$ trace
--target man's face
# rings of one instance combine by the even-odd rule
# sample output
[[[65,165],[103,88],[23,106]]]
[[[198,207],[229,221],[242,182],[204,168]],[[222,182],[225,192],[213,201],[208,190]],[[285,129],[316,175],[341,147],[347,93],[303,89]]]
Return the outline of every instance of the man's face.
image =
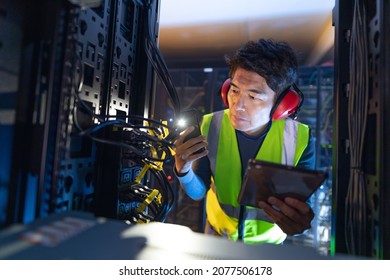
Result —
[[[230,120],[233,127],[238,130],[243,132],[248,135],[258,135],[266,126],[270,119],[270,112],[273,106],[275,97],[275,93],[267,84],[266,80],[257,73],[238,68],[235,72],[231,82],[228,94],[228,98],[230,113]]]

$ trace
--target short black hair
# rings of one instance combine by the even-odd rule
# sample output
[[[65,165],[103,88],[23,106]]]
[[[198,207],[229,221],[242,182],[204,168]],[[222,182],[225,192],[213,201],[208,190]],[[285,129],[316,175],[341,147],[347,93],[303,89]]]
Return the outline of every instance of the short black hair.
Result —
[[[255,72],[264,78],[271,89],[276,92],[276,96],[283,92],[286,88],[290,86],[297,80],[298,74],[298,60],[295,51],[291,48],[289,44],[283,41],[278,42],[271,39],[261,39],[257,41],[249,41],[240,47],[234,54],[225,56],[225,60],[230,68],[229,76],[232,78],[237,68],[242,68],[246,70]]]

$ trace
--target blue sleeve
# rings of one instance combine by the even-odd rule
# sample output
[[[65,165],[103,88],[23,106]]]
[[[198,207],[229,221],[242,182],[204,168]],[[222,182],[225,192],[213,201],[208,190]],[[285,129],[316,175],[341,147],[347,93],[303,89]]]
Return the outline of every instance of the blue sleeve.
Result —
[[[206,192],[206,187],[203,181],[196,175],[192,169],[190,169],[190,171],[183,176],[178,176],[175,169],[176,178],[177,177],[178,178],[181,184],[186,192],[188,196],[195,200],[199,200],[203,198]]]

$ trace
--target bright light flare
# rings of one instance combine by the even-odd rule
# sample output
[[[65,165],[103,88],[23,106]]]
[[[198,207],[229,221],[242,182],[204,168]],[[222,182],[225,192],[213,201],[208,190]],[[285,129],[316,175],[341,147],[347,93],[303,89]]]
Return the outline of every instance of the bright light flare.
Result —
[[[187,124],[187,121],[186,120],[181,118],[182,119],[178,119],[177,124],[178,127],[185,128]]]

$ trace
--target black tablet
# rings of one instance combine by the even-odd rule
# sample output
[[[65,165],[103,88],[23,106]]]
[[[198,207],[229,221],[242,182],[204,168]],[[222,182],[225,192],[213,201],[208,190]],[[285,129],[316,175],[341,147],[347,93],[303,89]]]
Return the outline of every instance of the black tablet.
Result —
[[[258,201],[267,201],[269,196],[273,196],[282,200],[287,197],[297,198],[302,201],[306,202],[309,198],[324,182],[328,176],[326,172],[317,170],[313,170],[289,166],[252,159],[250,159],[244,177],[242,186],[238,199],[239,204],[249,206],[258,207]]]

